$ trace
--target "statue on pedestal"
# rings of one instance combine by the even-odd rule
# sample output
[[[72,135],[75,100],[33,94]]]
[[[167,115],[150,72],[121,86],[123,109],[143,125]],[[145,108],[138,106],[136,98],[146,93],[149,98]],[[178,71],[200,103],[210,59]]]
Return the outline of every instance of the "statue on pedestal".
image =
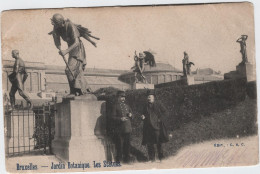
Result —
[[[130,69],[135,69],[132,71],[136,74],[134,74],[135,78],[135,83],[138,83],[139,81],[138,76],[140,76],[140,82],[143,83],[147,83],[146,77],[143,75],[144,69],[145,68],[144,65],[147,64],[151,67],[157,66],[156,65],[156,63],[154,57],[152,53],[148,51],[143,51],[145,52],[140,52],[138,57],[135,51],[134,61],[135,59],[135,65]]]
[[[191,65],[196,65],[194,63],[189,61],[189,57],[187,53],[185,51],[184,53],[184,57],[182,61],[183,65],[183,73],[184,77],[188,77],[186,76],[191,74]]]
[[[65,20],[61,14],[54,14],[51,20],[53,26],[53,31],[48,34],[53,36],[54,41],[55,45],[59,51],[59,53],[63,58],[66,65],[65,73],[66,73],[69,84],[70,90],[70,96],[79,96],[85,93],[90,92],[90,88],[87,88],[87,83],[84,77],[84,72],[86,64],[86,58],[85,49],[83,43],[79,38],[82,37],[89,41],[92,45],[96,47],[96,43],[90,39],[91,37],[99,41],[99,38],[92,36],[90,31],[86,28],[76,24],[72,23],[69,19]],[[64,50],[61,50],[61,44],[60,39],[61,37],[66,43],[67,41],[68,49]],[[64,55],[69,54],[68,63],[66,60]]]
[[[132,68],[135,70],[133,70],[135,78],[135,83],[138,83],[139,82],[138,75],[141,77],[141,82],[146,82],[146,79],[144,75],[143,76],[144,66],[144,53],[139,53],[139,58],[136,54],[136,52],[134,58],[135,62],[135,66]]]
[[[242,55],[242,60],[241,64],[247,63],[248,61],[247,56],[246,45],[246,41],[248,37],[247,35],[241,35],[241,36],[236,42],[240,43],[241,50],[240,51]]]

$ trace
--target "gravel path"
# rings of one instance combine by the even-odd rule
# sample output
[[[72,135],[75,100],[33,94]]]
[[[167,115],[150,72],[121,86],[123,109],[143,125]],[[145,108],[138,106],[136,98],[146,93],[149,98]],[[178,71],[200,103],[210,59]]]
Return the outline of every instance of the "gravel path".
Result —
[[[9,172],[16,173],[46,172],[64,172],[67,170],[67,172],[85,171],[120,170],[120,169],[127,170],[132,170],[136,169],[140,170],[149,169],[159,169],[182,168],[193,168],[216,167],[239,166],[256,165],[258,162],[258,136],[249,136],[251,137],[246,137],[231,139],[224,139],[211,141],[207,141],[203,143],[196,144],[187,146],[181,149],[178,154],[174,156],[164,160],[161,162],[157,161],[153,163],[148,162],[144,163],[122,164],[122,167],[93,168],[93,163],[89,161],[91,168],[83,170],[84,169],[67,169],[67,164],[65,167],[66,169],[56,169],[54,170],[50,169],[52,162],[58,164],[59,164],[59,160],[54,156],[27,156],[7,158],[6,162],[6,166],[9,166]],[[37,166],[38,170],[17,170],[17,163],[25,165],[32,163]]]

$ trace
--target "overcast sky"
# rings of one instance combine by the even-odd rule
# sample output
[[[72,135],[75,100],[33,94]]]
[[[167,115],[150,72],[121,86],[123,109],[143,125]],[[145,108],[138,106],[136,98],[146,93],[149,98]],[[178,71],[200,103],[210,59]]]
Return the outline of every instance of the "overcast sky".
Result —
[[[61,13],[65,18],[69,18],[73,22],[84,26],[91,30],[93,35],[101,38],[97,43],[97,48],[93,47],[92,45],[82,38],[86,49],[88,68],[129,69],[133,66],[133,55],[135,50],[142,51],[150,49],[156,52],[155,60],[169,63],[177,68],[182,69],[183,50],[188,53],[191,61],[195,63],[193,69],[210,67],[223,73],[234,70],[236,65],[242,60],[240,50],[240,46],[236,41],[242,33],[249,36],[247,41],[248,57],[249,61],[255,63],[253,6],[249,3],[231,3],[229,4],[201,5],[187,6],[169,6],[147,7],[120,7],[98,8],[83,8],[32,10],[9,11],[2,14],[2,59],[11,59],[11,49],[19,49],[21,57],[26,61],[32,61],[43,62],[48,65],[65,65],[54,44],[52,36],[46,34],[52,30],[50,19],[54,13]],[[68,47],[63,41],[63,48]]]

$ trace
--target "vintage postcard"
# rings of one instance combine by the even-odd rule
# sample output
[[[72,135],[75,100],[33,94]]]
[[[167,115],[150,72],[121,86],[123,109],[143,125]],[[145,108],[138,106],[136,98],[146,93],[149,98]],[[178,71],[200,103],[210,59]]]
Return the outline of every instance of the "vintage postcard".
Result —
[[[10,10],[2,12],[1,17],[2,78],[3,112],[5,144],[5,161],[7,173],[19,173],[93,172],[104,171],[197,168],[243,166],[257,165],[259,161],[257,109],[254,15],[254,4],[247,2],[230,3],[175,5],[81,8]]]

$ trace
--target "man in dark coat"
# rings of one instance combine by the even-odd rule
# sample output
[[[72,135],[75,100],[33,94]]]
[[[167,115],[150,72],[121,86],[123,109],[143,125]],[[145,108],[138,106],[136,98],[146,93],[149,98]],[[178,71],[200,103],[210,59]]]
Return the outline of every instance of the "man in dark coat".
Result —
[[[112,112],[112,116],[111,118],[114,123],[114,141],[116,149],[116,161],[120,162],[123,159],[124,162],[129,162],[130,158],[129,154],[130,152],[130,135],[132,131],[131,123],[132,115],[132,111],[130,107],[125,103],[125,92],[123,91],[118,91],[117,96],[117,102],[113,105]]]
[[[31,109],[32,105],[31,101],[28,95],[24,92],[22,88],[24,83],[25,82],[28,75],[27,74],[24,61],[20,58],[18,50],[13,50],[12,52],[12,56],[15,60],[15,62],[13,68],[13,73],[9,75],[9,79],[12,84],[12,86],[9,94],[10,98],[10,102],[13,109],[15,105],[15,95],[17,91],[19,92],[20,96],[21,96],[26,100],[29,107],[30,107]]]
[[[143,121],[143,139],[142,143],[143,145],[147,145],[147,148],[150,162],[151,161],[155,161],[155,144],[157,147],[158,157],[160,161],[164,158],[162,146],[162,143],[164,143],[168,141],[168,135],[164,124],[162,120],[162,117],[166,115],[166,110],[163,106],[163,105],[158,102],[155,102],[155,95],[154,91],[148,91],[147,96],[147,101],[148,101],[143,110],[143,115],[141,115],[141,117]]]

